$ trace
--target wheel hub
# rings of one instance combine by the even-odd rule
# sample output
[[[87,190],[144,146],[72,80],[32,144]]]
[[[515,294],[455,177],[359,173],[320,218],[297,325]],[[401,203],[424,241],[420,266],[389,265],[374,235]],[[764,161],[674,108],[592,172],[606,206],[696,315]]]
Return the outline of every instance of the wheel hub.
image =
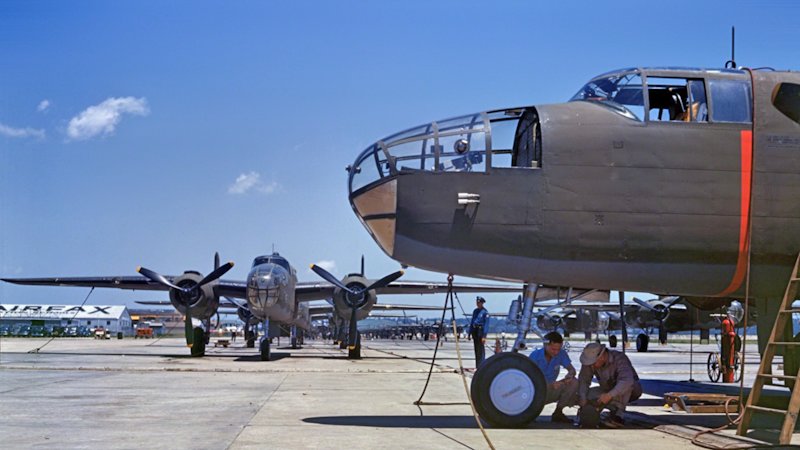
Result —
[[[516,369],[508,369],[501,372],[492,380],[489,391],[491,401],[498,410],[508,415],[514,415],[521,414],[532,404],[536,390],[531,380],[523,371]]]

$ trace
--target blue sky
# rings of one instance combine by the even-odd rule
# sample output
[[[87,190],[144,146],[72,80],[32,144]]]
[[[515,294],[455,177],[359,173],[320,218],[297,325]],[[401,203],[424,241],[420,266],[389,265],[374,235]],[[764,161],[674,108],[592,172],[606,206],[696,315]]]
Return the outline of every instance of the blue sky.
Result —
[[[800,69],[799,2],[760,2],[594,2],[350,1],[296,2],[4,1],[0,8],[0,275],[22,277],[49,276],[134,275],[138,264],[170,275],[189,269],[209,272],[214,251],[238,264],[225,278],[244,279],[254,256],[277,249],[297,267],[301,280],[316,280],[307,264],[324,260],[338,276],[357,271],[361,253],[366,254],[367,274],[376,277],[398,269],[398,264],[383,254],[358,222],[347,201],[345,168],[368,144],[390,133],[432,120],[491,108],[565,101],[591,76],[619,67],[664,65],[719,67],[729,58],[730,26],[737,26],[737,61],[744,66]],[[20,287],[0,284],[0,303],[82,302],[86,289]],[[96,304],[167,298],[156,294],[99,290],[90,301]],[[411,270],[406,279],[445,280],[443,275]],[[385,301],[420,302],[416,299],[381,298]]]

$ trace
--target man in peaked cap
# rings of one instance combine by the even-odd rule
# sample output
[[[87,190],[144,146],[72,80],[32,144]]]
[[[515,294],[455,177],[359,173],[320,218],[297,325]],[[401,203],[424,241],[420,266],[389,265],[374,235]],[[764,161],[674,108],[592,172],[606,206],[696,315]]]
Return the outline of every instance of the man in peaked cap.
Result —
[[[473,312],[468,331],[472,338],[474,346],[476,363],[476,368],[480,368],[485,358],[485,348],[486,336],[488,332],[488,324],[489,316],[488,311],[484,308],[485,298],[478,296],[476,299],[476,307]]]
[[[582,366],[579,374],[578,403],[582,408],[591,402],[602,408],[609,408],[610,414],[603,424],[611,428],[620,428],[624,426],[623,416],[627,405],[641,396],[642,390],[638,376],[628,357],[621,352],[609,350],[603,345],[599,343],[590,343],[584,349],[580,357],[580,361]],[[597,378],[599,386],[590,388],[593,376]]]

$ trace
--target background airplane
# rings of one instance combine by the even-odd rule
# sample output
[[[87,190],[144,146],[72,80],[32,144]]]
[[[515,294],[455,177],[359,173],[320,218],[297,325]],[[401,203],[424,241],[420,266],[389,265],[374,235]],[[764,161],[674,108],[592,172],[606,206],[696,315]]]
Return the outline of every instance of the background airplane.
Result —
[[[218,253],[214,259],[214,270],[204,277],[198,271],[186,271],[180,276],[164,276],[142,266],[136,270],[143,276],[17,278],[1,278],[6,282],[25,285],[48,285],[94,287],[139,290],[169,291],[170,303],[185,316],[185,336],[192,356],[203,356],[208,342],[211,318],[218,312],[223,297],[226,301],[224,307],[236,308],[245,325],[248,345],[253,345],[255,338],[253,327],[260,322],[264,331],[259,346],[261,360],[270,360],[270,338],[279,334],[279,326],[270,327],[270,320],[290,327],[293,345],[297,342],[298,330],[309,330],[311,325],[311,312],[307,302],[318,300],[331,299],[333,316],[338,318],[339,329],[347,328],[348,358],[360,358],[360,344],[357,323],[375,309],[379,294],[431,294],[445,292],[448,288],[447,283],[409,281],[396,281],[404,272],[398,271],[377,280],[368,280],[362,273],[346,275],[341,281],[317,265],[311,268],[329,282],[298,282],[295,270],[284,257],[274,254],[255,257],[246,281],[219,279],[235,265],[231,262],[220,265]],[[453,285],[454,290],[460,292],[512,292],[521,289],[516,285],[460,284]],[[200,320],[204,326],[193,326],[193,318]],[[393,309],[391,305],[385,305],[379,309]]]

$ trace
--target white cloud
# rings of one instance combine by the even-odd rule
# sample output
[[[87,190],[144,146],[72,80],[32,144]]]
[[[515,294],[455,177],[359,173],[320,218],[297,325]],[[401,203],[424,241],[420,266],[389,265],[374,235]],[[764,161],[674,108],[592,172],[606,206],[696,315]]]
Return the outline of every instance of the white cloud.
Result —
[[[274,181],[267,183],[262,182],[260,178],[260,174],[256,172],[249,172],[249,173],[239,175],[234,182],[228,189],[228,194],[244,194],[252,190],[264,194],[270,194],[276,191],[281,187],[279,183]]]
[[[40,139],[44,139],[45,135],[45,131],[41,129],[25,128],[14,128],[0,123],[0,135],[12,138],[25,138],[32,137]]]
[[[91,106],[70,120],[67,130],[68,138],[75,140],[85,140],[100,135],[111,135],[122,118],[122,114],[129,114],[143,116],[149,115],[149,109],[145,98],[123,97],[125,98],[109,98],[97,105]]]
[[[336,269],[336,262],[333,260],[322,260],[315,263],[316,265],[321,267],[327,271],[333,273],[335,273]]]
[[[50,101],[46,99],[45,99],[41,101],[37,107],[37,111],[42,112],[43,112],[48,109],[50,105]]]

